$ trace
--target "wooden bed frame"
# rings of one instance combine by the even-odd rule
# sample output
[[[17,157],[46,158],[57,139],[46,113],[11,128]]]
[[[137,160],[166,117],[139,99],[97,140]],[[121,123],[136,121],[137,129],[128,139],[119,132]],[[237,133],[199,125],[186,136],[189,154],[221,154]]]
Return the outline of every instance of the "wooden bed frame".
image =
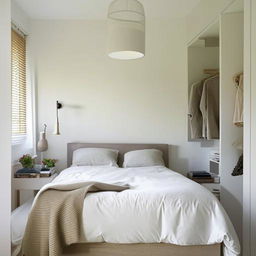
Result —
[[[64,250],[63,256],[221,256],[221,244],[210,245],[200,246],[180,246],[169,244],[119,244],[97,243],[93,243],[89,244],[78,244],[70,246]]]
[[[85,244],[76,244],[68,247],[63,251],[63,256],[221,256],[221,244],[207,245],[181,246],[170,244],[158,243],[160,244],[121,244],[99,243],[89,243]],[[67,146],[67,167],[71,166],[72,162],[72,158],[74,150],[81,148],[110,148],[119,150],[119,156],[118,163],[121,167],[123,162],[123,157],[125,153],[132,150],[149,149],[158,149],[162,151],[165,164],[168,168],[169,158],[169,145],[165,144],[123,144],[101,143],[69,143]]]

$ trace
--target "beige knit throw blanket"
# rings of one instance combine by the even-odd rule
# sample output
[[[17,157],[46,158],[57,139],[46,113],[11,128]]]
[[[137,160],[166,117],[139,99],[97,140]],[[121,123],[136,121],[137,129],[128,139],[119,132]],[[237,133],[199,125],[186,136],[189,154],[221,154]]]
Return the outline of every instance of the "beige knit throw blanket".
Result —
[[[60,256],[63,248],[71,244],[85,242],[82,220],[82,215],[84,199],[88,192],[107,191],[122,191],[129,188],[126,186],[122,186],[93,182],[81,182],[83,183],[69,184],[51,184],[40,192],[34,203],[30,214],[28,220],[23,240],[22,242],[21,255],[26,256]]]

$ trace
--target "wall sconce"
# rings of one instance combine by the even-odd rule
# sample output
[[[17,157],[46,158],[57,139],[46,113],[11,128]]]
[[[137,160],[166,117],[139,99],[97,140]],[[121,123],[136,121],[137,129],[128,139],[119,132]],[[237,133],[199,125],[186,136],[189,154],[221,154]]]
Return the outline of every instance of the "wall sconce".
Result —
[[[61,109],[63,107],[62,104],[57,101],[56,102],[56,118],[55,129],[53,134],[56,135],[60,135],[59,122],[59,109]]]

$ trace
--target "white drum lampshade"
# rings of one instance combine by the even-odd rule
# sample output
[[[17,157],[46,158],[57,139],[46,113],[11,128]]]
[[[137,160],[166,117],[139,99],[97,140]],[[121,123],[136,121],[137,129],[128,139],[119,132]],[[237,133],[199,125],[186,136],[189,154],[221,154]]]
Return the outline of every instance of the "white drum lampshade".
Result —
[[[145,15],[143,5],[139,1],[135,0],[115,0],[110,4],[108,14],[108,53],[109,57],[116,59],[128,60],[131,59],[137,59],[143,57],[145,54]]]

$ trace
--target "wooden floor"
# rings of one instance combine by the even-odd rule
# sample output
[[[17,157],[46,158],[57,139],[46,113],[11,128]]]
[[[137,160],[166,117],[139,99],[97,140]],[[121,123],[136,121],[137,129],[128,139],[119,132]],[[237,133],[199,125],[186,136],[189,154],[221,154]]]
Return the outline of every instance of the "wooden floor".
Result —
[[[118,244],[96,243],[91,244],[81,244],[73,245],[65,249],[65,250],[62,256],[221,256],[221,244],[210,245],[202,246],[180,246],[168,244]]]

